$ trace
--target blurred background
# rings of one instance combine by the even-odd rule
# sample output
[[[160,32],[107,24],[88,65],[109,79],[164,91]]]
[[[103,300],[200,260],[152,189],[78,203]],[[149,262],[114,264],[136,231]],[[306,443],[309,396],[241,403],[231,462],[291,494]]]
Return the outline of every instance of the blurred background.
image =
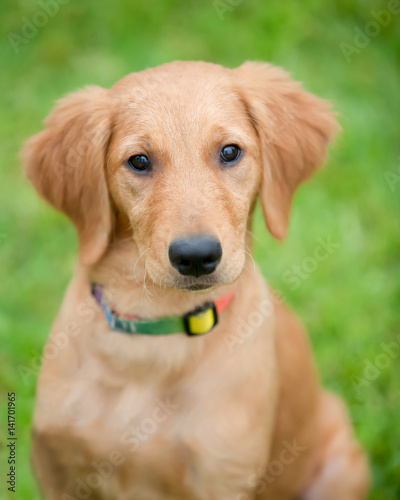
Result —
[[[0,347],[0,442],[5,443],[7,392],[13,391],[17,394],[18,494],[8,493],[3,476],[0,482],[0,498],[40,499],[30,468],[30,434],[37,374],[41,353],[74,267],[78,241],[70,222],[40,201],[22,174],[18,154],[25,139],[42,129],[42,121],[59,97],[88,84],[108,87],[127,74],[177,59],[208,61],[234,67],[249,59],[267,61],[284,67],[309,90],[333,102],[343,129],[331,151],[328,165],[307,185],[302,187],[295,199],[290,235],[282,245],[271,239],[257,210],[255,254],[265,276],[302,319],[308,329],[323,383],[346,399],[357,434],[369,454],[374,473],[373,500],[400,499],[400,270],[399,247],[400,195],[399,91],[400,55],[400,1],[325,1],[187,0],[112,0],[2,0],[0,7],[1,30],[0,49]],[[6,451],[0,444],[0,472],[6,469]],[[317,259],[319,246],[329,247],[325,260]]]

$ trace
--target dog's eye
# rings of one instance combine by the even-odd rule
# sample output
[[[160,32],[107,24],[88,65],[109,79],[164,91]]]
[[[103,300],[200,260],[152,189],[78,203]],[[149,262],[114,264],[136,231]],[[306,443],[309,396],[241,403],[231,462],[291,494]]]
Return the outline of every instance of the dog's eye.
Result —
[[[139,154],[140,155],[135,155],[130,157],[127,163],[130,168],[135,171],[142,172],[150,171],[151,169],[151,163],[149,159],[145,155]]]
[[[240,157],[241,151],[240,147],[234,144],[230,144],[223,147],[220,154],[221,161],[224,163],[231,163],[235,161]]]

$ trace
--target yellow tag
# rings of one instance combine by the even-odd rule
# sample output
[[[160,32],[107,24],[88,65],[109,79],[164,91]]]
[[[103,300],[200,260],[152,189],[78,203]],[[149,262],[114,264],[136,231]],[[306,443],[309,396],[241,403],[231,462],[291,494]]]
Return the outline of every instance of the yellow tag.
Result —
[[[214,313],[212,309],[208,309],[208,310],[199,314],[195,316],[191,316],[189,319],[190,333],[195,334],[202,334],[206,333],[211,330],[214,325]]]

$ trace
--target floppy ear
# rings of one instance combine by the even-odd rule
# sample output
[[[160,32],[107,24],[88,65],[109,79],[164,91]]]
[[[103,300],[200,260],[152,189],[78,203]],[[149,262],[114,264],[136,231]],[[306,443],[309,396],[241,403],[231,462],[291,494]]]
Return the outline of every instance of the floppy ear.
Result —
[[[79,239],[81,261],[86,265],[94,264],[103,254],[107,247],[111,230],[111,210],[105,176],[105,156],[110,134],[110,112],[108,104],[108,91],[98,87],[90,87],[70,95],[60,100],[55,108],[45,121],[46,129],[28,140],[22,153],[26,174],[40,195],[48,201],[54,208],[63,212],[68,216],[76,227]]]
[[[272,235],[278,239],[283,239],[287,233],[292,199],[299,184],[307,180],[316,169],[322,165],[326,157],[327,146],[340,127],[337,123],[328,103],[304,91],[299,83],[292,81],[287,73],[281,69],[268,64],[248,62],[233,71],[238,85],[238,91],[249,113],[260,140],[263,165],[263,177],[260,194],[265,220]]]

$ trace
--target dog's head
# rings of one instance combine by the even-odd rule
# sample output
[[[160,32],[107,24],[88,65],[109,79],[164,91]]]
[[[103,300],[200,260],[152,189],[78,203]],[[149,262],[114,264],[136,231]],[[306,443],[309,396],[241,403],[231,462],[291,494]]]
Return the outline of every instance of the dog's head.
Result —
[[[145,254],[147,272],[152,280],[163,287],[196,290],[229,283],[238,278],[244,266],[247,249],[249,223],[256,198],[260,195],[266,223],[272,235],[281,240],[286,235],[292,198],[298,185],[309,178],[325,159],[327,147],[338,127],[327,103],[306,92],[282,70],[267,64],[247,63],[233,70],[201,62],[176,62],[125,77],[110,90],[91,87],[62,99],[46,121],[46,129],[28,141],[24,151],[25,168],[37,191],[57,209],[66,213],[76,227],[79,236],[81,261],[89,267],[101,259],[111,241],[120,238],[133,237],[140,254]]]

